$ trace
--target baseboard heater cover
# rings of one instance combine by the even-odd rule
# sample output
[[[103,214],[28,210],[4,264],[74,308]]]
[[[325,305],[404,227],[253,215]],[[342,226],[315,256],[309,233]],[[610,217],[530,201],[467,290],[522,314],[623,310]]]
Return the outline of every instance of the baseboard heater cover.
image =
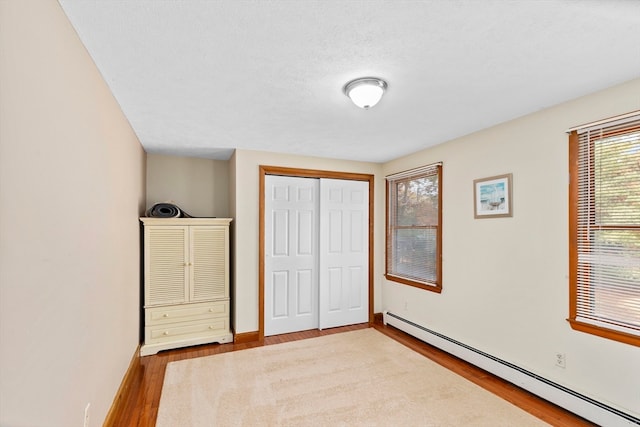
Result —
[[[395,327],[421,340],[485,370],[518,386],[538,396],[599,425],[614,427],[621,426],[640,425],[640,419],[581,394],[511,363],[486,353],[408,320],[388,311],[383,311],[383,323]]]

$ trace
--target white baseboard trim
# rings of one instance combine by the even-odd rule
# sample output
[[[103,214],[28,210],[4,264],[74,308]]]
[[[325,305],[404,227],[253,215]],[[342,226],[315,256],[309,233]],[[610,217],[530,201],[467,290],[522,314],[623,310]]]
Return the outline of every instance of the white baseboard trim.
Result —
[[[536,395],[599,425],[611,427],[640,425],[640,419],[597,401],[515,365],[424,327],[391,312],[383,311],[383,323],[395,327],[425,342],[443,350],[510,382]]]

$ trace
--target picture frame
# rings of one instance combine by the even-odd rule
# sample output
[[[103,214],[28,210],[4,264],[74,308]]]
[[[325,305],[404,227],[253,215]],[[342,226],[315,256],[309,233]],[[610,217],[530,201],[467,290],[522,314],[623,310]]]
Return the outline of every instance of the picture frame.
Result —
[[[509,217],[513,217],[512,192],[512,173],[483,178],[474,180],[474,219],[488,218]]]

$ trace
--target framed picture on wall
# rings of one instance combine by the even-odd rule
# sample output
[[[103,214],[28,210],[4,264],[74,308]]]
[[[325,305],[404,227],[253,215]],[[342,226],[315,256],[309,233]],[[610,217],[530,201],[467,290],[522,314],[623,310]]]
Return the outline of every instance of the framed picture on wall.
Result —
[[[513,217],[512,200],[512,174],[505,174],[496,176],[474,180],[474,216],[476,219],[481,218]]]

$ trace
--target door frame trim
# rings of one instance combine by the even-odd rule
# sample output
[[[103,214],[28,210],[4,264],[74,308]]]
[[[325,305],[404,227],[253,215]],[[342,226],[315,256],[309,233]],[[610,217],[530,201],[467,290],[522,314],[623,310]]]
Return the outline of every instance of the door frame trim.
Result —
[[[369,183],[369,215],[368,228],[369,232],[368,265],[368,285],[369,291],[368,300],[368,321],[371,326],[375,320],[373,311],[374,303],[373,269],[374,253],[373,235],[374,225],[374,175],[367,174],[294,168],[260,165],[259,170],[259,257],[258,308],[259,340],[264,341],[264,300],[265,242],[265,226],[264,222],[265,208],[265,175],[274,175],[294,177],[340,179],[344,180],[365,181]]]

